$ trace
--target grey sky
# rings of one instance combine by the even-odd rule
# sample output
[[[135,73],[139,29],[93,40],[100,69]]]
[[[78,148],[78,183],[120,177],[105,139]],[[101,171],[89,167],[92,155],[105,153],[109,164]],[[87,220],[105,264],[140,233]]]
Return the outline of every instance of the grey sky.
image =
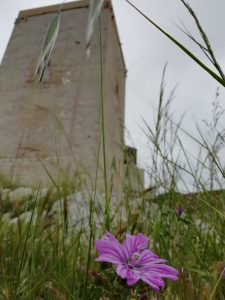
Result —
[[[215,97],[216,88],[220,85],[168,40],[149,23],[129,6],[124,0],[113,0],[115,13],[128,72],[126,95],[126,127],[132,138],[133,142],[127,137],[127,141],[137,147],[139,151],[139,163],[144,167],[148,162],[149,158],[148,143],[142,129],[144,125],[142,118],[152,126],[154,122],[155,109],[157,105],[161,76],[164,63],[168,62],[166,81],[166,86],[168,94],[177,83],[176,97],[173,104],[176,120],[186,111],[186,116],[183,123],[183,127],[192,134],[197,135],[195,128],[195,120],[200,124],[202,119],[210,120],[213,101]],[[182,5],[180,0],[132,0],[134,4],[145,13],[186,45],[207,63],[200,50],[177,28],[175,24],[180,25],[182,20],[192,33],[199,37],[192,20]],[[224,32],[225,24],[224,14],[225,10],[225,0],[190,0],[189,2],[198,15],[202,25],[208,35],[214,50],[221,65],[225,70],[225,36]],[[2,0],[0,14],[0,57],[2,56],[12,29],[14,20],[20,10],[51,4],[60,3],[60,1],[50,0]],[[187,138],[183,142],[195,156],[197,146]],[[224,89],[220,87],[221,96],[220,97],[222,106],[225,107],[225,94]]]

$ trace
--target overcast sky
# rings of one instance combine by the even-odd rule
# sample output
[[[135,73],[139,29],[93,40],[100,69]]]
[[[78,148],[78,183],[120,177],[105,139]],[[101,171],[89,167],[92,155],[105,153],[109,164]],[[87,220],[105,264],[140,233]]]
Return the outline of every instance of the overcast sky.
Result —
[[[195,128],[195,122],[201,125],[202,119],[211,120],[212,102],[215,97],[216,90],[219,84],[159,32],[123,0],[113,0],[114,8],[124,55],[128,72],[126,94],[126,127],[132,138],[127,138],[128,143],[139,149],[138,160],[139,164],[144,167],[149,163],[149,157],[148,142],[143,131],[145,127],[143,119],[152,127],[156,113],[155,109],[158,103],[159,88],[164,63],[168,62],[166,81],[166,87],[168,94],[177,84],[176,95],[173,105],[174,116],[177,120],[185,111],[186,115],[182,125],[185,130],[197,136],[197,132]],[[179,0],[133,0],[132,3],[190,48],[200,58],[208,63],[198,48],[178,29],[176,25],[181,25],[181,20],[195,36],[199,37],[193,22],[191,18]],[[208,35],[216,55],[221,65],[225,69],[225,16],[225,0],[190,0],[189,2],[197,14],[202,25]],[[2,56],[13,27],[13,23],[20,10],[58,3],[61,1],[49,0],[1,0],[0,21],[0,57]],[[197,145],[187,138],[183,141],[191,154],[196,155]],[[221,105],[225,108],[225,92],[221,85],[220,90],[220,97]]]

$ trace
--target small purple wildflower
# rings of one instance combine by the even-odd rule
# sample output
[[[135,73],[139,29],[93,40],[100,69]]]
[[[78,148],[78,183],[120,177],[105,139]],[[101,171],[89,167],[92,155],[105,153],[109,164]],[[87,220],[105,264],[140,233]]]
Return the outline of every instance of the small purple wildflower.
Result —
[[[182,208],[180,207],[178,207],[176,211],[176,213],[177,217],[181,217],[181,216],[183,213],[184,212]]]
[[[96,240],[95,244],[96,248],[100,255],[96,260],[99,262],[107,262],[117,265],[116,271],[118,275],[124,279],[127,279],[128,286],[131,286],[135,284],[140,280],[144,281],[146,283],[151,286],[153,290],[158,291],[165,286],[164,285],[163,278],[167,278],[173,281],[178,280],[178,274],[177,270],[165,264],[165,260],[160,258],[147,248],[148,246],[148,239],[141,232],[134,236],[127,234],[125,242],[122,244],[108,231],[101,240]]]

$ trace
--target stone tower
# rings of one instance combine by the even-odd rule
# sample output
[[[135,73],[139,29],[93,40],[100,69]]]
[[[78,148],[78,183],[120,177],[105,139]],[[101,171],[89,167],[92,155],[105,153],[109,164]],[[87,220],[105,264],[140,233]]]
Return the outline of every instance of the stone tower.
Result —
[[[85,38],[88,15],[88,1],[84,0],[63,5],[58,36],[51,57],[50,63],[40,84],[34,79],[34,74],[44,36],[50,21],[58,9],[58,5],[28,10],[20,12],[0,68],[0,173],[5,175],[24,184],[37,184],[41,181],[42,185],[51,181],[49,174],[56,182],[60,179],[72,174],[77,173],[82,180],[89,184],[93,184],[95,177],[99,152],[98,181],[100,190],[103,185],[101,111],[101,91],[103,92],[105,124],[107,174],[109,184],[114,188],[118,185],[118,181],[123,177],[123,140],[125,79],[126,71],[111,3],[107,0],[101,14],[101,34],[102,58],[100,54],[100,23],[96,25],[91,44],[91,55],[87,59],[85,45]],[[101,89],[101,57],[102,67],[103,80]]]

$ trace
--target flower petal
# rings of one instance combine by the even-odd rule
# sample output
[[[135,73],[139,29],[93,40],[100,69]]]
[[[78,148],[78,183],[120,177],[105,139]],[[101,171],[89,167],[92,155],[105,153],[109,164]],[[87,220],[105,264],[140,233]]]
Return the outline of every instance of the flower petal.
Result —
[[[173,281],[176,281],[178,279],[178,275],[179,275],[178,271],[172,267],[169,266],[164,264],[156,264],[152,267],[152,271],[154,271],[158,273],[160,277],[167,278]]]
[[[109,232],[107,231],[105,235],[104,235],[102,239],[105,240],[113,241],[119,243],[117,239]]]
[[[161,289],[159,288],[163,288],[165,284],[164,283],[162,279],[158,277],[156,276],[158,275],[152,274],[149,272],[145,272],[140,275],[140,279],[144,281],[146,283],[151,286],[153,290],[158,291]]]
[[[99,262],[106,262],[118,265],[119,264],[121,263],[120,258],[116,257],[116,255],[108,253],[107,254],[103,254],[96,258],[95,260]]]
[[[123,247],[122,246],[115,237],[108,232],[107,233],[103,238],[102,240],[96,240],[95,243],[96,248],[100,255],[96,260],[96,261],[105,262],[110,262],[114,264],[120,264],[125,263],[126,259]]]
[[[146,265],[150,263],[150,265],[153,261],[155,264],[155,261],[159,259],[157,255],[151,251],[147,249],[146,249],[141,253],[140,258],[138,262],[139,265]],[[162,259],[162,260],[159,261],[164,262],[166,261]]]
[[[118,265],[116,271],[118,275],[119,276],[124,279],[127,278],[127,274],[128,270],[127,266],[123,265]]]
[[[126,265],[118,265],[117,268],[117,273],[121,278],[126,279],[127,279],[127,285],[130,286],[131,286],[137,283],[137,282],[140,278],[139,274],[134,270],[130,270]]]
[[[148,241],[149,239],[141,233],[136,234],[138,235],[133,236],[128,234],[126,235],[126,239],[123,245],[125,250],[126,250],[127,255],[130,256],[134,253],[142,250],[146,249],[148,245]]]
[[[165,264],[163,264],[159,263],[160,259],[159,259],[154,262],[139,266],[139,271],[140,269],[141,274],[147,273],[151,273],[152,276],[163,278],[167,278],[171,280],[171,281],[175,281],[179,278],[178,277],[179,274],[177,270]],[[164,261],[163,259],[162,261]]]
[[[126,279],[127,277],[127,285],[130,286],[131,286],[137,283],[137,282],[140,278],[140,276],[136,274],[136,273],[131,270],[128,269]]]

